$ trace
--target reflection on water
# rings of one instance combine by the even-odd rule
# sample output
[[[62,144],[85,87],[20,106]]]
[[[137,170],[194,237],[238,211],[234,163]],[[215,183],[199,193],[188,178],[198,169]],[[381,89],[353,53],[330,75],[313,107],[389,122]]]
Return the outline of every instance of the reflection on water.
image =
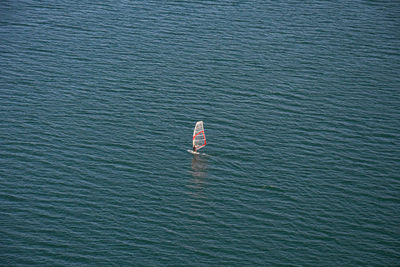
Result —
[[[207,161],[206,157],[202,157],[201,155],[194,155],[192,161],[192,170],[191,172],[193,177],[198,178],[205,178],[207,175],[207,171],[206,173],[207,167]]]
[[[185,208],[183,211],[187,219],[190,224],[190,231],[200,233],[204,231],[204,219],[209,217],[210,206],[209,208],[210,202],[208,196],[209,192],[209,188],[208,184],[207,173],[208,164],[207,159],[204,154],[198,155],[193,155],[192,163],[189,171],[192,177],[188,180],[186,185],[187,189],[186,193],[187,195]]]
[[[192,161],[191,171],[190,172],[193,178],[188,185],[188,187],[191,190],[187,193],[190,195],[195,199],[199,199],[204,197],[202,192],[204,188],[206,182],[207,172],[207,160],[204,156],[200,155],[194,155]]]

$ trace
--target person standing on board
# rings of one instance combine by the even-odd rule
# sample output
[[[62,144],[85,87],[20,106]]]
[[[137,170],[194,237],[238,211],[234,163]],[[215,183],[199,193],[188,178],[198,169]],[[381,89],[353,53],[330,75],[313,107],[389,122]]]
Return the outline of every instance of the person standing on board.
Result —
[[[196,146],[193,146],[193,152],[196,152]]]

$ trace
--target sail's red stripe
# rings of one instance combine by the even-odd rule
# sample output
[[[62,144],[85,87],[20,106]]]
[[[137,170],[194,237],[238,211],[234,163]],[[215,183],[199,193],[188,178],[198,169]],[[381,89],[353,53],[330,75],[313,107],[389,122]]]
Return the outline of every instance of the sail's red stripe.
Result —
[[[194,136],[193,137],[193,141],[199,134],[203,133],[204,136],[204,131],[201,131],[198,133]]]
[[[204,144],[200,146],[197,147],[199,148],[204,147],[206,144],[206,140],[204,132],[204,131],[205,130],[201,131],[194,136],[193,137],[193,141],[199,134],[203,134],[204,140]]]

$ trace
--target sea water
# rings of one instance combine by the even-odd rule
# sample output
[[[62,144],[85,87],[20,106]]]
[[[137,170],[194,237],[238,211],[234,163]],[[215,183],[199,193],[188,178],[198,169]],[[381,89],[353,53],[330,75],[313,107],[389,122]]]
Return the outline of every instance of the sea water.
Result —
[[[9,266],[23,265],[180,266],[396,266],[400,259],[400,110],[400,5],[398,1],[82,1],[6,1],[0,4],[0,265]],[[190,155],[193,128],[197,120],[203,120],[208,143],[200,155]]]

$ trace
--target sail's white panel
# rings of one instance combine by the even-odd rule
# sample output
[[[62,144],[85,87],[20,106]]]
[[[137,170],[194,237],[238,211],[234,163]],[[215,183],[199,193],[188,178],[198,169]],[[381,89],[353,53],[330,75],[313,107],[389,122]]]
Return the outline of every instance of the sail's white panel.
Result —
[[[206,139],[204,131],[203,122],[204,121],[198,121],[194,129],[193,136],[193,146],[197,148],[195,149],[199,149],[205,146],[206,144]]]

